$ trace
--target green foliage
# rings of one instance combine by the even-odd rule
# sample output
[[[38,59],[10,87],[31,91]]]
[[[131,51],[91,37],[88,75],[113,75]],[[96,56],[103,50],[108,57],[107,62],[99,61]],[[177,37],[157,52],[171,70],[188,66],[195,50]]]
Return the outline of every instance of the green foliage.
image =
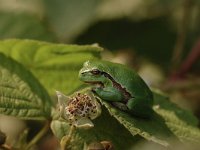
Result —
[[[54,30],[58,37],[62,40],[64,39],[68,41],[71,40],[83,31],[85,28],[89,26],[89,24],[95,20],[95,12],[98,6],[98,4],[102,1],[98,0],[85,0],[83,1],[79,0],[73,1],[75,0],[56,0],[58,1],[50,0],[44,0],[44,3],[45,9],[47,13],[47,17]]]
[[[197,119],[189,112],[178,107],[174,104],[169,101],[169,99],[162,95],[156,92],[154,92],[154,110],[155,112],[151,119],[146,119],[136,118],[118,110],[112,107],[111,105],[104,101],[100,101],[109,111],[112,116],[113,116],[122,124],[134,135],[138,134],[148,140],[155,142],[164,146],[170,146],[172,141],[172,139],[177,140],[179,140],[183,142],[193,142],[198,143],[200,139],[200,132],[198,128],[196,127],[197,123]]]
[[[102,22],[94,25],[76,40],[76,42],[81,44],[84,43],[89,43],[97,41],[101,45],[103,45],[110,50],[115,51],[120,48],[122,53],[130,53],[130,55],[135,53],[139,55],[137,56],[132,56],[133,62],[129,63],[136,63],[135,58],[137,61],[138,57],[144,56],[150,60],[150,61],[160,65],[168,67],[170,58],[171,58],[171,54],[173,50],[175,39],[176,39],[175,34],[171,28],[170,30],[169,23],[167,17],[163,18],[158,18],[141,21],[135,22],[126,19],[107,21]],[[130,48],[130,51],[123,51]]]
[[[199,123],[197,118],[190,112],[182,109],[170,101],[170,99],[157,92],[154,92],[155,105],[154,108],[155,112],[161,116],[165,121],[165,123],[170,130],[172,131],[174,135],[178,137],[180,141],[185,142],[190,142],[199,143],[200,139],[200,130],[197,128],[198,124]]]
[[[98,118],[94,120],[95,127],[91,129],[86,130],[82,129],[77,129],[74,133],[70,145],[75,149],[82,149],[85,142],[88,144],[94,141],[100,141],[105,140],[112,141],[116,149],[123,149],[121,148],[130,149],[136,142],[136,135],[139,135],[145,139],[161,145],[165,147],[172,147],[174,143],[195,143],[195,144],[199,143],[200,137],[200,132],[197,126],[198,121],[191,113],[187,111],[180,108],[171,102],[169,100],[166,96],[162,94],[157,91],[154,91],[154,106],[153,106],[155,113],[151,119],[144,119],[135,117],[121,111],[115,108],[108,103],[104,101],[100,100],[105,107],[103,107],[102,115]],[[54,134],[60,139],[69,133],[70,128],[69,123],[58,120],[58,117],[52,121],[51,126]],[[126,132],[129,131],[130,133]]]
[[[27,40],[17,40],[20,39],[31,39],[54,42],[73,42],[82,44],[98,42],[106,48],[115,51],[120,49],[123,54],[116,58],[129,59],[126,55],[130,56],[135,60],[127,62],[134,66],[138,66],[141,56],[147,57],[150,61],[160,65],[166,70],[161,70],[166,73],[169,68],[173,50],[176,45],[176,38],[180,36],[183,51],[180,57],[185,58],[199,36],[199,13],[200,4],[198,0],[191,1],[189,0],[181,1],[155,0],[151,1],[145,0],[136,1],[126,0],[74,0],[30,0],[26,1],[22,0],[0,0],[0,39],[17,38],[17,39],[0,41],[0,114],[14,116],[22,119],[35,120],[52,120],[51,127],[55,136],[61,139],[69,133],[70,127],[68,123],[59,120],[59,113],[53,106],[51,97],[54,98],[56,89],[66,94],[70,94],[80,88],[82,84],[77,78],[79,69],[82,67],[83,62],[89,59],[98,59],[103,48],[93,45],[87,45],[83,46],[47,43],[39,41]],[[73,140],[70,144],[72,149],[83,149],[84,143],[88,144],[95,141],[101,141],[106,140],[111,141],[114,145],[115,149],[131,149],[133,145],[137,144],[138,140],[148,140],[162,147],[173,146],[174,141],[178,141],[182,146],[185,143],[200,143],[200,132],[198,126],[198,121],[191,113],[180,108],[171,102],[165,95],[154,90],[154,115],[150,120],[146,119],[136,118],[118,110],[108,103],[101,101],[103,109],[102,115],[98,118],[94,120],[95,127],[89,130],[77,129],[73,134]],[[26,149],[28,133],[26,129],[13,148],[14,149]],[[193,91],[184,95],[191,95],[199,90],[196,86],[192,87],[189,82],[189,87],[183,87],[184,92]],[[28,146],[29,147],[35,144],[49,127],[47,123],[47,129],[42,131]],[[194,59],[197,63],[190,66],[190,69],[198,68],[198,62]],[[108,59],[113,59],[110,55]],[[183,32],[182,38],[180,32]]]
[[[79,69],[82,67],[83,62],[89,59],[97,59],[102,50],[103,49],[95,45],[88,45],[84,46],[57,44],[28,40],[6,40],[0,42],[0,113],[15,116],[22,119],[45,120],[52,118],[51,127],[54,134],[60,139],[68,134],[70,127],[68,123],[59,120],[59,111],[54,109],[50,98],[44,87],[47,89],[51,95],[55,95],[55,90],[64,91],[65,94],[74,91],[82,85],[77,78]],[[164,94],[154,91],[154,106],[153,108],[155,112],[151,119],[147,119],[137,118],[115,108],[107,102],[100,100],[103,105],[103,110],[101,116],[94,120],[95,127],[87,130],[83,129],[76,129],[72,137],[72,141],[69,145],[75,149],[82,149],[84,145],[96,141],[111,141],[114,145],[116,149],[129,149],[136,143],[138,136],[163,146],[173,146],[172,140],[176,140],[180,142],[184,142],[199,143],[200,137],[200,132],[197,127],[198,121],[191,113],[180,108],[171,102],[169,100]],[[33,73],[38,79],[38,80],[31,74]],[[45,86],[43,87],[39,82],[40,81]]]
[[[83,62],[90,59],[94,59],[99,57],[99,53],[103,49],[94,45],[89,45],[83,46],[73,45],[55,44],[29,40],[7,40],[3,41],[0,41],[0,52],[1,52],[11,57],[21,63],[33,73],[49,92],[51,95],[55,95],[55,90],[63,91],[64,93],[68,93],[73,91],[81,85],[81,82],[77,80],[78,72],[82,66]]]
[[[180,11],[180,0],[173,1],[159,0],[150,1],[144,0],[137,1],[123,0],[108,0],[104,1],[98,0],[85,0],[84,2],[80,0],[56,0],[58,1],[50,0],[27,0],[29,1],[19,0],[18,1],[10,0],[9,2],[5,0],[0,0],[0,10],[1,12],[0,17],[1,21],[0,24],[0,28],[1,38],[9,38],[13,37],[18,38],[25,38],[42,40],[49,41],[55,40],[60,41],[65,41],[67,42],[72,41],[76,38],[95,22],[99,22],[103,20],[110,20],[124,18],[129,18],[132,20],[146,20],[150,18],[153,18],[167,14],[169,11],[173,10]]]
[[[71,146],[75,149],[83,149],[84,143],[89,144],[92,142],[99,141],[97,142],[104,141],[111,141],[114,145],[116,149],[116,150],[125,149],[130,149],[134,144],[137,140],[137,136],[136,138],[131,135],[123,126],[124,125],[119,124],[116,119],[111,116],[110,115],[107,110],[103,107],[102,115],[93,121],[94,125],[94,128],[88,129],[77,129],[73,135],[72,140]],[[68,134],[70,128],[69,123],[57,120],[53,120],[51,124],[51,128],[52,128],[54,134],[60,139],[64,136]]]
[[[5,12],[0,12],[0,37],[1,39],[12,38],[19,38],[34,39],[48,41],[55,41],[55,36],[47,30],[46,26],[43,21],[42,23],[39,18],[29,14],[23,13]]]
[[[15,116],[23,119],[42,120],[50,118],[52,104],[49,96],[46,91],[40,84],[35,77],[20,64],[10,58],[7,57],[2,54],[0,54],[0,107],[0,113],[2,114]]]

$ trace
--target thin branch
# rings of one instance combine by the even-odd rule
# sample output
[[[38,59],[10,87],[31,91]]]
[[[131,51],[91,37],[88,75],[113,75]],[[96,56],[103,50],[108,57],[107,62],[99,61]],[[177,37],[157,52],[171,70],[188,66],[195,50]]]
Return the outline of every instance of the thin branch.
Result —
[[[46,134],[49,129],[49,121],[47,121],[45,125],[39,132],[28,144],[25,149],[28,150],[34,145]]]
[[[183,62],[180,68],[179,74],[182,75],[183,75],[189,71],[192,66],[200,57],[200,38],[199,38],[192,49],[187,57]]]
[[[173,53],[172,58],[173,69],[176,69],[179,65],[181,61],[182,55],[184,48],[185,42],[187,31],[191,16],[191,12],[193,4],[193,0],[185,0],[184,3],[183,10],[183,14],[182,19],[180,23],[180,25],[178,29],[178,34],[176,42]]]
[[[72,139],[72,135],[75,130],[75,126],[72,125],[70,128],[68,135],[64,136],[61,140],[60,142],[61,148],[61,150],[67,150],[69,145],[70,145],[71,139]]]
[[[180,68],[170,76],[170,80],[174,81],[175,80],[183,78],[188,73],[195,62],[199,60],[200,56],[200,37],[194,45],[190,52],[186,58],[182,63],[180,66]]]

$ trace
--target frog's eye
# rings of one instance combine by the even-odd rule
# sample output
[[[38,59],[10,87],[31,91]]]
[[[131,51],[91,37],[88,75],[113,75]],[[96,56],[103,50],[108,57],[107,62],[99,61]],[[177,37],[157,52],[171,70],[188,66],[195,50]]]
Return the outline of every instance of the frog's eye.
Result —
[[[90,72],[94,75],[98,75],[101,74],[101,71],[97,70],[98,69],[94,69]]]

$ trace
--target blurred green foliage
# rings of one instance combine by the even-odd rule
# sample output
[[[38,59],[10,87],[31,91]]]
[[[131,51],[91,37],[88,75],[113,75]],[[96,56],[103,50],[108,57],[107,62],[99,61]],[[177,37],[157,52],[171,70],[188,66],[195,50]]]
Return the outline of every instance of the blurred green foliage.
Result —
[[[148,57],[152,61],[166,66],[169,62],[175,41],[175,34],[169,27],[167,23],[167,17],[159,17],[161,18],[149,19],[137,22],[133,22],[127,19],[123,19],[111,21],[106,21],[96,24],[89,29],[86,33],[82,35],[77,39],[76,43],[82,44],[87,43],[91,43],[97,41],[103,46],[111,50],[115,50],[132,49],[140,56]]]
[[[104,47],[113,51],[127,49],[131,49],[132,51],[140,56],[145,56],[150,60],[168,68],[178,33],[181,24],[181,20],[185,1],[181,0],[170,1],[166,0],[155,0],[151,1],[147,0],[78,0],[41,0],[16,0],[0,0],[0,39],[11,38],[23,38],[69,43],[89,44],[94,43],[99,43]],[[188,19],[187,39],[185,43],[184,55],[185,57],[199,34],[199,10],[200,6],[198,0],[187,0],[192,2],[191,16]]]
[[[163,72],[168,73],[166,76],[169,77],[169,74],[174,64],[171,61],[174,54],[174,50],[178,44],[179,38],[182,38],[182,49],[180,59],[185,60],[199,37],[200,31],[200,4],[199,0],[172,0],[174,1],[165,0],[78,0],[0,0],[0,40],[13,38],[22,39],[31,39],[51,42],[62,43],[91,44],[98,43],[103,47],[110,50],[116,54],[119,52],[125,53],[128,51],[134,55],[131,64],[143,64],[136,59],[144,58],[156,64],[161,67]],[[44,76],[44,66],[51,68],[51,61],[48,60],[49,55],[45,55],[45,51],[41,57],[41,61],[34,63],[23,52],[26,46],[23,45],[23,51],[14,44],[9,50],[15,54],[6,52],[2,46],[0,50],[8,55],[17,56],[13,58],[22,63],[28,68],[33,65],[30,69],[34,75],[38,77],[41,83],[43,83],[52,96],[55,88],[59,88],[66,93],[73,92],[69,90],[71,83],[75,83],[73,88],[80,84],[79,81],[69,80],[70,84],[60,87],[60,83],[63,83],[63,80],[67,80],[67,76],[71,76],[76,77],[77,71],[80,65],[75,67],[76,71],[70,72],[62,70],[70,66],[65,66],[66,59],[62,59],[62,67],[48,72],[48,77]],[[170,96],[176,96],[171,100],[181,100],[178,104],[184,103],[182,99],[189,99],[188,105],[192,102],[200,115],[199,101],[193,102],[193,99],[198,99],[199,95],[199,69],[200,63],[199,59],[192,65],[192,69],[196,74],[191,76],[192,80],[182,82],[174,85],[175,88],[169,86],[168,90],[173,89],[175,92]],[[40,49],[40,44],[33,47],[28,45],[27,51],[29,51],[28,55],[32,57],[31,53]],[[84,54],[84,60],[94,56]],[[60,60],[59,53],[54,53],[54,57]],[[56,73],[60,73],[59,79],[53,78]],[[52,87],[52,83],[56,83],[56,87]],[[165,84],[161,84],[160,87],[164,88]],[[56,49],[58,47],[50,46]],[[68,58],[74,58],[69,55]],[[59,63],[54,66],[60,66]],[[194,79],[196,75],[198,80]],[[81,62],[83,60],[79,57]],[[175,91],[176,85],[178,87]],[[51,53],[51,49],[48,51]],[[183,94],[186,98],[182,96]]]
[[[69,124],[59,119],[59,111],[54,106],[48,93],[53,97],[55,94],[55,90],[62,90],[68,95],[82,86],[82,82],[78,81],[78,73],[83,63],[84,62],[89,59],[98,59],[102,48],[95,45],[86,45],[84,46],[76,45],[56,44],[31,40],[25,40],[13,39],[0,41],[0,91],[0,113],[6,115],[14,116],[26,120],[49,120],[51,123],[51,127],[54,134],[60,139],[69,132],[71,126]],[[197,127],[199,121],[191,113],[178,107],[169,101],[168,97],[158,92],[152,90],[154,93],[154,104],[153,108],[155,112],[150,119],[137,118],[115,108],[108,103],[100,100],[100,101],[104,107],[101,116],[94,121],[95,127],[85,132],[85,130],[77,129],[73,136],[73,144],[69,144],[75,149],[81,149],[84,147],[84,143],[90,143],[95,140],[100,141],[105,139],[111,141],[116,147],[116,149],[129,149],[135,142],[135,136],[133,139],[132,136],[139,135],[145,139],[167,147],[173,145],[172,140],[175,141],[179,140],[183,142],[199,143],[200,135],[200,131]],[[120,139],[118,136],[119,132],[120,130]],[[125,144],[123,139],[127,139]],[[35,77],[30,73],[32,72],[35,76]],[[82,91],[84,94],[85,90]]]
[[[19,13],[9,12],[11,13],[5,12],[0,12],[0,38],[2,39],[13,38],[30,39],[34,39],[46,41],[55,41],[56,39],[53,33],[50,32],[46,27],[45,23],[37,17],[30,14],[23,13]]]

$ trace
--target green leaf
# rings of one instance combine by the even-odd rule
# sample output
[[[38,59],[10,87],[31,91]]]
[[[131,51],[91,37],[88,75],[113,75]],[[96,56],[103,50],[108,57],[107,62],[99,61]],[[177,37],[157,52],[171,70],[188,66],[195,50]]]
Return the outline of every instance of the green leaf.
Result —
[[[156,0],[152,1],[143,0],[137,1],[128,1],[124,2],[123,0],[116,0],[114,1],[110,0],[106,0],[108,1],[103,1],[103,2],[98,11],[100,18],[109,19],[114,19],[119,18],[128,17],[133,20],[139,20],[156,17],[161,16],[167,13],[168,13],[169,10],[173,10],[174,6],[178,7],[177,5],[180,4],[179,0],[177,1]]]
[[[123,126],[124,125],[119,124],[116,119],[111,116],[110,115],[104,106],[103,109],[101,116],[94,120],[93,119],[94,127],[95,128],[87,129],[76,129],[75,133],[73,135],[72,139],[72,143],[69,143],[73,150],[74,149],[83,149],[84,143],[89,144],[92,142],[109,141],[113,143],[115,149],[118,150],[126,149],[130,149],[133,144],[136,143],[139,137],[137,136],[133,137]],[[53,120],[51,124],[51,128],[54,134],[60,139],[64,136],[68,134],[69,132],[70,127],[68,123],[57,120]]]
[[[0,113],[2,114],[9,115],[21,118],[23,119],[42,120],[48,119],[50,117],[52,104],[51,100],[45,89],[43,88],[35,77],[20,64],[13,60],[0,53],[0,108]]]
[[[55,90],[63,91],[63,93],[69,93],[73,91],[79,87],[82,83],[78,79],[78,72],[82,66],[83,62],[90,59],[95,59],[99,57],[99,53],[103,49],[94,45],[88,45],[82,46],[74,45],[56,44],[36,41],[30,40],[6,40],[4,41],[0,41],[0,52],[1,52],[11,57],[21,63],[32,72],[45,87],[51,95],[55,95]]]
[[[96,20],[96,13],[95,13],[99,3],[102,1],[98,0],[83,0],[85,1],[79,0],[56,0],[58,1],[52,0],[43,0],[46,13],[49,22],[53,28],[53,29],[59,38],[64,41],[70,41],[76,37],[76,36],[82,32],[95,20]]]
[[[50,41],[55,41],[55,37],[51,32],[47,30],[47,28],[43,22],[36,16],[32,15],[28,13],[24,13],[4,12],[0,12],[0,37],[1,39],[12,38],[24,38],[41,40]]]
[[[174,104],[169,101],[169,99],[162,95],[157,93],[158,92],[154,92],[154,108],[155,112],[151,119],[146,119],[136,118],[118,110],[113,107],[108,103],[104,101],[100,101],[109,111],[112,116],[113,116],[130,131],[131,134],[134,135],[138,134],[146,139],[162,145],[165,146],[170,146],[172,143],[173,139],[179,140],[183,142],[194,142],[199,143],[200,139],[200,132],[198,128],[196,127],[197,123],[197,120],[191,113],[184,110],[178,107]]]

